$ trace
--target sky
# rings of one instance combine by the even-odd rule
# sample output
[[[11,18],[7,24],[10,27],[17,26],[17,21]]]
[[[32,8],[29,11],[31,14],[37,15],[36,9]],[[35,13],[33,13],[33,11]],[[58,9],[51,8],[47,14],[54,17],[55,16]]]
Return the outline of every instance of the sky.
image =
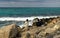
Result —
[[[0,0],[0,7],[60,7],[60,0]]]

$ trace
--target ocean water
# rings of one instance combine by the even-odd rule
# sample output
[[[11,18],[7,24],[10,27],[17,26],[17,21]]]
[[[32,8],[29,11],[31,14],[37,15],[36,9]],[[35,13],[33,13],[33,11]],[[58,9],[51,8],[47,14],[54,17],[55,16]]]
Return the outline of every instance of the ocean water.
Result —
[[[0,10],[0,26],[4,26],[5,24],[16,23],[18,24],[16,25],[22,25],[26,19],[33,20],[33,19],[38,17],[39,18],[48,18],[54,16],[52,17],[59,16],[60,14],[60,7],[1,7]]]
[[[0,16],[7,17],[7,16],[10,17],[20,17],[24,16],[22,17],[28,16],[26,17],[31,16],[45,16],[56,15],[60,15],[60,8],[58,7],[17,7],[19,8],[15,7],[17,8],[13,7],[8,8],[10,7],[3,7],[1,8],[0,9]]]

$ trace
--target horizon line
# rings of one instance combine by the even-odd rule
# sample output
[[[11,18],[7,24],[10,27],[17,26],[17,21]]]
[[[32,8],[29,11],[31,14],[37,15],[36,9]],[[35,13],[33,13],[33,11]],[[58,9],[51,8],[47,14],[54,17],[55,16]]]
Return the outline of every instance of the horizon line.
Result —
[[[0,7],[1,8],[26,8],[24,7]],[[27,8],[29,8],[28,6]],[[33,8],[35,8],[34,6]],[[38,6],[37,8],[39,8]],[[43,7],[43,6],[42,5],[42,7]]]

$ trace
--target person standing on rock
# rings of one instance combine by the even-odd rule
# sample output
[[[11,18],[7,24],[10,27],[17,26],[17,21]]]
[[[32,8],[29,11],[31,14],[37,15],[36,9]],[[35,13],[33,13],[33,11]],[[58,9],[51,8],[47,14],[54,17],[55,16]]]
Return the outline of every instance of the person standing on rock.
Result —
[[[28,29],[29,24],[29,20],[27,18],[24,24],[25,29],[24,27],[24,29],[27,31],[29,28]]]
[[[28,27],[29,26],[29,22],[27,18],[24,24],[24,27]]]

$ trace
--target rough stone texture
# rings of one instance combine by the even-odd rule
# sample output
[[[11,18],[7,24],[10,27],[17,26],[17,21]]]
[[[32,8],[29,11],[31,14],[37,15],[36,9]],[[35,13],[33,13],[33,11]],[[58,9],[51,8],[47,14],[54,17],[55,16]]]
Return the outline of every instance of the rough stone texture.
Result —
[[[11,24],[11,25],[6,26],[0,29],[0,38],[15,38],[17,33],[17,26],[15,24]]]
[[[40,19],[40,21],[37,17],[35,20],[35,21],[34,21],[32,26],[25,27],[21,28],[18,26],[14,24],[13,24],[6,26],[2,27],[0,30],[0,38],[60,38],[60,18],[54,18],[44,19]],[[36,20],[36,19],[37,19],[38,20]],[[41,23],[42,23],[42,24],[41,25]],[[43,26],[42,27],[42,25],[43,25]]]
[[[22,33],[22,37],[21,38],[55,38],[56,33],[58,35],[60,32],[57,33],[57,30],[60,29],[60,20],[57,18],[58,19],[54,18],[49,18],[49,20],[44,19],[43,18],[44,22],[42,21],[35,21],[32,27],[28,27],[29,29],[30,30],[26,30],[24,27],[24,31],[22,31],[21,35]],[[44,23],[43,25],[44,25],[44,26],[39,26],[38,27],[36,23],[39,23],[37,22]],[[45,26],[45,22],[46,22],[47,22],[46,26]],[[56,37],[58,37],[57,35]],[[58,21],[57,22],[57,20],[58,20]],[[25,37],[23,37],[23,36],[24,36]],[[28,37],[28,36],[29,36],[30,37]]]

